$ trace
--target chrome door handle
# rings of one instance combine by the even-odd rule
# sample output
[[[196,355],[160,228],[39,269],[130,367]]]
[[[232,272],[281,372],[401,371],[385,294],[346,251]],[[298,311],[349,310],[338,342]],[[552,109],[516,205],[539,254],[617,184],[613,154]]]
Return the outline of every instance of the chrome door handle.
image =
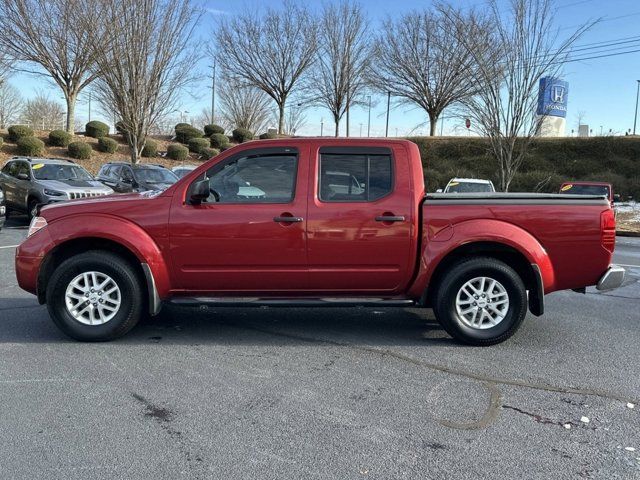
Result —
[[[281,223],[290,223],[303,222],[303,217],[284,216],[278,216],[273,218],[274,222]]]
[[[405,217],[403,216],[388,216],[382,215],[384,216],[378,216],[374,219],[379,222],[401,222],[405,221]]]

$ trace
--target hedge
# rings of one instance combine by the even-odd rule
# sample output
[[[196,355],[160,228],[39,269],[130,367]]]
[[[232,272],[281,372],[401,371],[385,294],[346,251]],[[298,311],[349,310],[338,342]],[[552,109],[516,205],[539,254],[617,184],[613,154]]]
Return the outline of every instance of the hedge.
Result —
[[[97,138],[101,138],[109,134],[109,126],[103,122],[97,121],[89,121],[85,126],[85,135],[90,137]]]
[[[207,159],[209,159],[219,154],[221,152],[217,149],[213,148],[205,148],[201,150],[200,154]]]
[[[4,138],[0,136],[0,148],[2,148],[4,140]]]
[[[215,133],[210,136],[210,141],[211,147],[219,149],[229,144],[229,140],[227,136],[223,134]]]
[[[232,136],[233,138],[236,142],[241,143],[251,140],[254,138],[254,134],[249,130],[244,128],[238,128],[234,130],[233,129]]]
[[[181,143],[186,144],[193,138],[203,138],[203,132],[196,128],[189,126],[184,126],[176,130],[176,140]]]
[[[49,144],[52,146],[66,147],[70,142],[73,136],[67,132],[63,130],[53,130],[48,134]]]
[[[265,132],[258,137],[261,139],[275,139],[277,138],[277,134],[273,132]]]
[[[188,147],[191,152],[197,153],[201,153],[204,148],[209,148],[210,144],[209,139],[205,138],[193,138],[188,141]]]
[[[108,137],[102,137],[98,139],[98,150],[108,153],[115,153],[118,149],[118,142],[115,140]]]
[[[85,142],[78,141],[68,144],[68,153],[70,157],[77,159],[90,159],[92,154],[92,150],[91,145]]]
[[[145,146],[142,151],[142,157],[149,158],[153,158],[157,156],[158,149],[158,145],[155,141],[147,139],[145,145]]]
[[[224,134],[226,130],[222,127],[218,125],[214,124],[209,124],[204,126],[204,130],[205,136],[209,137],[214,134]]]
[[[511,184],[510,191],[517,192],[558,192],[561,183],[565,181],[590,180],[600,180],[612,183],[615,193],[640,199],[640,137],[608,137],[574,138],[545,138],[535,139],[529,149],[522,165]],[[497,189],[500,185],[499,167],[491,152],[488,139],[476,137],[418,137],[409,139],[418,145],[425,170],[425,180],[429,193],[444,187],[451,177],[468,177],[485,178],[493,181]]]
[[[176,144],[170,144],[167,149],[167,157],[174,160],[187,160],[189,152],[188,148],[182,145]]]
[[[10,141],[17,142],[21,138],[34,136],[34,131],[30,127],[22,125],[14,125],[8,127],[8,131],[9,135],[8,136]]]
[[[39,139],[35,137],[21,137],[17,142],[17,150],[18,154],[28,156],[40,156],[43,151],[45,146],[43,142]]]

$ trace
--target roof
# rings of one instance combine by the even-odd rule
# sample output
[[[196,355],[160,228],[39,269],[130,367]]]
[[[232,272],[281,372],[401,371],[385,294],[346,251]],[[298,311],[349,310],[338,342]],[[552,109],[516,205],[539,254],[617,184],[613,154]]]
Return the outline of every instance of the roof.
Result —
[[[477,183],[488,184],[493,183],[489,180],[473,178],[453,178],[448,182],[460,182]]]
[[[160,168],[164,169],[168,168],[163,165],[159,164],[131,164],[130,162],[124,161],[113,161],[111,162],[107,162],[102,166],[107,165],[127,165],[132,167],[133,168]]]
[[[20,160],[27,161],[31,163],[54,164],[65,164],[65,165],[69,164],[76,165],[72,160],[53,158],[35,158],[23,156],[15,156],[10,159],[10,161],[15,160]]]

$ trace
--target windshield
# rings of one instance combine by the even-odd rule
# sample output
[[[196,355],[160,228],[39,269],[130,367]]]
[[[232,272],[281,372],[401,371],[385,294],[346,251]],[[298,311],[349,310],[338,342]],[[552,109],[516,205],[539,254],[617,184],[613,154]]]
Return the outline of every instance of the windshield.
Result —
[[[562,187],[561,192],[562,193],[577,195],[603,195],[609,198],[610,194],[609,186],[603,185],[583,185],[569,184]]]
[[[77,165],[61,164],[45,164],[41,163],[32,165],[33,176],[38,180],[57,180],[61,181],[74,180],[93,180],[93,177],[83,168]]]
[[[448,185],[446,189],[446,193],[465,193],[488,192],[493,192],[494,190],[490,183],[466,182],[453,182]]]
[[[138,182],[152,184],[162,183],[167,184],[173,184],[179,179],[174,173],[169,170],[161,168],[140,168],[135,170],[135,175]]]

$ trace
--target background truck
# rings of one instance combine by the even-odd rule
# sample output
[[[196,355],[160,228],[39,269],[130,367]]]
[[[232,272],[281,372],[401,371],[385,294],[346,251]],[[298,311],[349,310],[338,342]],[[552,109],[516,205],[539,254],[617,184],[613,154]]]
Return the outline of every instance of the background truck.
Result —
[[[234,306],[430,306],[443,327],[458,340],[475,345],[490,345],[507,339],[519,328],[528,310],[537,316],[544,312],[544,294],[595,285],[604,290],[621,285],[625,270],[610,264],[615,241],[615,219],[609,202],[603,196],[567,196],[555,194],[426,194],[420,155],[415,144],[404,140],[320,139],[284,139],[248,142],[227,150],[199,167],[163,192],[122,195],[76,201],[45,207],[32,222],[27,239],[17,248],[15,262],[19,285],[47,305],[52,320],[68,335],[79,340],[109,340],[127,333],[144,314],[156,315],[163,304]],[[242,194],[248,184],[264,193],[258,196]]]

